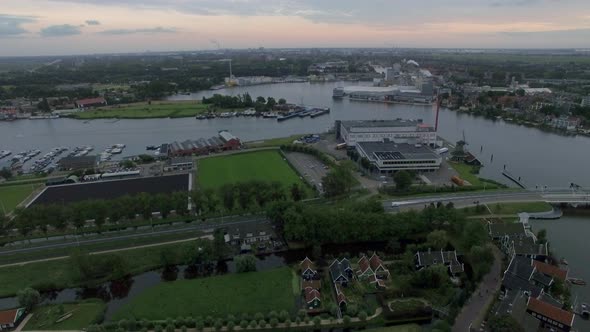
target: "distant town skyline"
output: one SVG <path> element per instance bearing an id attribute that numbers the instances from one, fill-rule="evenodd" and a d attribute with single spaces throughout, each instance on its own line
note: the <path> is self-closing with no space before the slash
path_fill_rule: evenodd
<path id="1" fill-rule="evenodd" d="M 491 48 L 590 48 L 590 7 L 587 0 L 426 0 L 405 1 L 369 0 L 364 1 L 336 0 L 113 0 L 4 0 L 0 9 L 0 56 L 80 54 L 188 50 L 202 50 L 222 48 L 343 47 Z"/>

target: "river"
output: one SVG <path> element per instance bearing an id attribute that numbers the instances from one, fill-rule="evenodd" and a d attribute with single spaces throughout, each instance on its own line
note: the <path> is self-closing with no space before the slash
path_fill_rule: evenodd
<path id="1" fill-rule="evenodd" d="M 546 229 L 551 250 L 557 258 L 565 257 L 569 264 L 569 277 L 575 277 L 590 282 L 590 266 L 587 254 L 588 246 L 588 235 L 590 235 L 590 217 L 572 216 L 566 214 L 562 218 L 555 220 L 535 220 L 531 221 L 534 230 Z M 572 286 L 572 302 L 577 298 L 578 302 L 583 302 L 590 303 L 590 286 Z M 574 326 L 580 331 L 590 331 L 590 321 L 576 317 Z"/>
<path id="2" fill-rule="evenodd" d="M 86 122 L 72 119 L 36 120 L 23 120 L 11 122 L 0 122 L 0 149 L 7 149 L 16 152 L 32 149 L 46 150 L 59 146 L 93 145 L 99 151 L 112 144 L 121 143 L 128 145 L 122 156 L 145 152 L 145 146 L 178 140 L 193 139 L 215 135 L 219 130 L 227 129 L 245 141 L 279 137 L 295 134 L 322 132 L 333 126 L 335 120 L 360 119 L 393 119 L 397 118 L 422 119 L 430 124 L 434 122 L 435 112 L 432 106 L 397 105 L 340 100 L 333 100 L 331 96 L 334 87 L 353 83 L 339 82 L 318 84 L 306 83 L 292 83 L 243 87 L 202 92 L 186 95 L 170 96 L 171 100 L 199 99 L 216 93 L 233 95 L 248 92 L 254 97 L 259 96 L 285 98 L 290 102 L 331 107 L 331 114 L 314 118 L 296 118 L 279 123 L 275 119 L 241 118 L 198 120 L 193 118 L 128 120 L 99 119 Z M 464 133 L 471 152 L 479 156 L 486 166 L 481 170 L 481 175 L 510 184 L 501 174 L 504 164 L 515 176 L 521 176 L 524 183 L 530 186 L 545 185 L 552 187 L 568 187 L 571 181 L 583 186 L 590 186 L 590 180 L 585 171 L 590 168 L 589 138 L 580 136 L 564 136 L 518 125 L 476 117 L 443 109 L 440 114 L 439 135 L 445 139 L 454 142 L 462 138 Z"/>

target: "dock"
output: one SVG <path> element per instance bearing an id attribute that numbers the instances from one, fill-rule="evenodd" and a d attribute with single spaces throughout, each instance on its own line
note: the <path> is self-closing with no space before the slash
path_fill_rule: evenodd
<path id="1" fill-rule="evenodd" d="M 526 189 L 526 187 L 523 182 L 518 178 L 520 177 L 515 176 L 511 173 L 508 171 L 504 169 L 502 172 L 502 176 L 503 175 L 512 181 L 516 184 L 523 189 Z"/>

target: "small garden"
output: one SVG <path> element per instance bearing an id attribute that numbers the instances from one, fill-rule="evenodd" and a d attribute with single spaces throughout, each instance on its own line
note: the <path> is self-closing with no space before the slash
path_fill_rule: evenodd
<path id="1" fill-rule="evenodd" d="M 31 319 L 28 321 L 23 330 L 54 330 L 58 331 L 69 330 L 80 330 L 90 325 L 102 322 L 104 313 L 106 309 L 105 303 L 99 300 L 87 300 L 77 303 L 71 303 L 44 305 L 38 307 L 33 310 Z"/>

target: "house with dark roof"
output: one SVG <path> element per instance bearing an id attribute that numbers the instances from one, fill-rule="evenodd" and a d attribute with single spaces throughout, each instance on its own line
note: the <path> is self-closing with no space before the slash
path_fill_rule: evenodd
<path id="1" fill-rule="evenodd" d="M 541 323 L 541 327 L 547 330 L 566 332 L 572 331 L 575 315 L 571 312 L 555 306 L 551 304 L 533 297 L 529 297 L 527 307 L 527 312 L 531 314 L 535 318 L 539 319 Z"/>
<path id="2" fill-rule="evenodd" d="M 459 262 L 456 251 L 443 251 L 442 249 L 439 251 L 432 251 L 430 248 L 427 252 L 422 252 L 418 251 L 415 255 L 415 259 L 416 267 L 419 270 L 423 268 L 427 268 L 431 266 L 441 264 L 447 266 L 451 274 L 455 275 L 464 271 L 464 264 Z"/>
<path id="3" fill-rule="evenodd" d="M 514 223 L 488 223 L 488 232 L 490 236 L 493 240 L 499 240 L 506 237 L 514 238 L 521 237 L 525 237 L 527 236 L 525 227 L 523 223 L 518 222 Z"/>
<path id="4" fill-rule="evenodd" d="M 308 288 L 304 290 L 304 295 L 306 303 L 307 308 L 309 309 L 313 309 L 317 308 L 321 306 L 321 302 L 320 293 L 317 289 Z"/>
<path id="5" fill-rule="evenodd" d="M 508 291 L 521 291 L 530 296 L 537 297 L 543 294 L 544 288 L 549 286 L 553 280 L 547 278 L 542 274 L 536 271 L 535 267 L 533 266 L 532 259 L 520 256 L 514 256 L 511 260 L 507 269 L 504 273 L 502 281 L 502 288 L 505 293 Z"/>
<path id="6" fill-rule="evenodd" d="M 504 236 L 500 241 L 501 249 L 510 257 L 515 255 L 519 256 L 523 256 L 535 259 L 545 259 L 548 255 L 548 248 L 546 243 L 537 243 L 534 237 L 530 236 L 522 237 L 514 237 Z"/>
<path id="7" fill-rule="evenodd" d="M 301 275 L 304 280 L 310 280 L 315 278 L 317 274 L 317 271 L 314 263 L 308 257 L 304 257 L 306 258 L 300 263 L 300 269 Z"/>
<path id="8" fill-rule="evenodd" d="M 352 279 L 353 275 L 353 271 L 349 261 L 346 257 L 340 260 L 336 259 L 331 263 L 329 267 L 331 279 L 335 284 L 339 284 L 343 286 L 347 286 L 347 285 Z"/>
<path id="9" fill-rule="evenodd" d="M 8 331 L 13 329 L 17 327 L 26 316 L 26 308 L 18 308 L 15 309 L 0 311 L 0 331 Z"/>
<path id="10" fill-rule="evenodd" d="M 521 291 L 511 291 L 502 297 L 495 311 L 492 311 L 492 313 L 499 316 L 506 315 L 510 315 L 519 322 L 520 326 L 524 329 L 524 332 L 538 332 L 541 325 L 541 322 L 527 312 L 528 296 Z"/>

